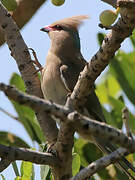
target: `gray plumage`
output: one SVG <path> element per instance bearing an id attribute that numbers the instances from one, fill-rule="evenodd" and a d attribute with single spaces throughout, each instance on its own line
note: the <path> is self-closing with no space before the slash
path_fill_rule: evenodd
<path id="1" fill-rule="evenodd" d="M 62 20 L 58 21 L 52 24 L 41 29 L 43 31 L 47 32 L 50 38 L 51 42 L 51 46 L 49 50 L 46 58 L 46 62 L 45 66 L 42 71 L 42 75 L 41 86 L 45 99 L 50 100 L 56 103 L 63 105 L 66 103 L 67 95 L 68 93 L 72 92 L 75 85 L 78 79 L 78 77 L 80 73 L 83 69 L 86 63 L 86 62 L 81 53 L 80 48 L 80 41 L 78 31 L 78 27 L 82 24 L 83 20 L 88 18 L 89 17 L 84 15 L 82 16 L 74 16 L 70 18 L 66 18 Z M 100 103 L 96 95 L 93 86 L 93 90 L 90 94 L 84 106 L 80 108 L 80 112 L 96 120 L 103 122 L 105 122 L 105 120 Z M 96 140 L 96 144 L 101 147 L 101 149 L 106 151 L 107 149 L 106 144 L 108 147 L 108 142 L 103 142 L 98 138 L 93 138 L 92 136 L 92 140 Z"/>
<path id="2" fill-rule="evenodd" d="M 43 93 L 45 98 L 54 102 L 60 104 L 64 105 L 66 101 L 67 97 L 67 94 L 72 91 L 78 79 L 78 77 L 80 73 L 83 69 L 86 63 L 80 51 L 80 41 L 78 33 L 78 26 L 81 25 L 82 21 L 83 20 L 89 17 L 87 16 L 75 16 L 73 17 L 64 19 L 56 22 L 50 25 L 49 28 L 51 29 L 48 34 L 51 40 L 51 46 L 46 59 L 46 63 L 44 68 L 42 72 L 42 78 L 41 85 Z M 94 91 L 92 91 L 86 103 L 87 109 L 92 118 L 104 121 L 104 118 L 99 101 Z M 56 25 L 58 25 L 62 27 L 62 31 L 58 26 L 58 31 Z"/>

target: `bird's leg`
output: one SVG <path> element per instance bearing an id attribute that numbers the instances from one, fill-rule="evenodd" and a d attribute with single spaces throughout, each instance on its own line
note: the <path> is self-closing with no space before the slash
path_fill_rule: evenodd
<path id="1" fill-rule="evenodd" d="M 34 71 L 34 74 L 39 72 L 40 71 L 41 72 L 43 68 L 39 61 L 38 60 L 36 53 L 32 48 L 27 48 L 31 50 L 34 58 L 34 60 L 32 60 L 32 63 L 34 63 L 38 69 L 35 73 Z"/>
<path id="2" fill-rule="evenodd" d="M 56 149 L 55 146 L 55 142 L 51 144 L 47 144 L 49 143 L 47 141 L 44 145 L 40 145 L 42 149 L 43 152 L 51 153 L 52 154 L 56 156 L 57 156 L 57 151 L 54 149 Z"/>
<path id="3" fill-rule="evenodd" d="M 47 153 L 51 153 L 53 155 L 58 156 L 58 154 L 56 150 L 55 143 L 52 143 L 52 144 L 48 146 L 46 151 Z"/>
<path id="4" fill-rule="evenodd" d="M 67 93 L 67 98 L 70 97 L 72 92 L 71 91 Z"/>

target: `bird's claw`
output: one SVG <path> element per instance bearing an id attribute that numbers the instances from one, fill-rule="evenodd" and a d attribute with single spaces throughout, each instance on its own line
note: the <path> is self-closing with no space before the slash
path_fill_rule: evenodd
<path id="1" fill-rule="evenodd" d="M 34 60 L 31 60 L 32 64 L 33 62 L 35 66 L 36 65 L 37 68 L 38 66 L 38 70 L 35 72 L 33 73 L 35 74 L 40 71 L 41 72 L 43 68 L 39 61 L 38 60 L 36 53 L 34 50 L 35 49 L 29 48 L 27 49 L 31 50 L 34 58 Z"/>
<path id="2" fill-rule="evenodd" d="M 52 145 L 49 145 L 46 152 L 49 153 L 50 153 L 55 156 L 57 156 L 58 155 L 56 149 L 54 148 L 55 146 L 55 144 L 50 144 Z"/>
<path id="3" fill-rule="evenodd" d="M 37 74 L 37 73 L 42 71 L 43 67 L 40 68 L 33 73 L 33 74 Z"/>
<path id="4" fill-rule="evenodd" d="M 68 92 L 67 97 L 70 97 L 72 93 L 73 92 Z"/>

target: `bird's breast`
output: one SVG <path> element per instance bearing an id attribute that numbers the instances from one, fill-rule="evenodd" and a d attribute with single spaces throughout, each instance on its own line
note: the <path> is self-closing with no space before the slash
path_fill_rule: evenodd
<path id="1" fill-rule="evenodd" d="M 53 66 L 53 64 L 49 66 L 47 66 L 47 67 L 43 69 L 42 73 L 41 88 L 45 99 L 48 100 L 52 101 L 59 104 L 64 105 L 66 101 L 67 97 L 67 94 L 68 92 L 65 87 L 61 80 L 60 75 L 59 67 Z"/>

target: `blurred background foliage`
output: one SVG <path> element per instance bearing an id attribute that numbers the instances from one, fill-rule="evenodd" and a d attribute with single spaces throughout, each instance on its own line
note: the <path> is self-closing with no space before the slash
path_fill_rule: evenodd
<path id="1" fill-rule="evenodd" d="M 129 114 L 129 124 L 134 135 L 135 131 L 135 94 L 135 30 L 130 38 L 133 49 L 131 52 L 127 53 L 121 50 L 118 51 L 115 56 L 110 62 L 109 66 L 102 76 L 102 78 L 96 85 L 96 92 L 99 98 L 102 105 L 104 114 L 106 118 L 107 123 L 115 127 L 120 129 L 124 129 L 122 119 L 122 109 L 126 106 L 128 106 Z M 13 101 L 11 102 L 17 113 L 17 119 L 24 127 L 32 141 L 37 144 L 37 149 L 41 151 L 45 151 L 46 147 L 46 142 L 33 110 L 25 106 L 19 104 Z M 82 168 L 88 166 L 90 163 L 103 156 L 100 150 L 99 150 L 92 144 L 76 136 L 74 141 L 73 156 L 73 162 L 72 166 L 73 174 L 74 175 L 79 172 Z M 34 165 L 29 162 L 22 162 L 20 169 L 17 166 L 16 161 L 12 165 L 14 171 L 16 175 L 15 180 L 34 180 Z M 121 180 L 119 179 L 127 180 L 127 176 L 121 172 L 112 165 L 96 173 L 91 179 L 116 180 Z M 14 134 L 7 132 L 2 131 L 0 134 L 0 143 L 6 145 L 18 147 L 33 148 L 28 145 L 29 144 L 20 138 L 22 137 L 18 137 Z M 13 73 L 10 79 L 10 85 L 13 85 L 21 91 L 25 92 L 25 88 L 24 83 L 22 79 L 18 73 Z M 40 179 L 45 180 L 51 180 L 52 178 L 51 172 L 49 166 L 43 166 L 43 164 L 40 168 Z M 97 33 L 97 38 L 100 47 L 105 35 L 102 33 Z M 130 155 L 126 158 L 133 164 L 135 164 L 135 155 Z M 1 174 L 2 180 L 5 180 L 4 176 Z"/>

